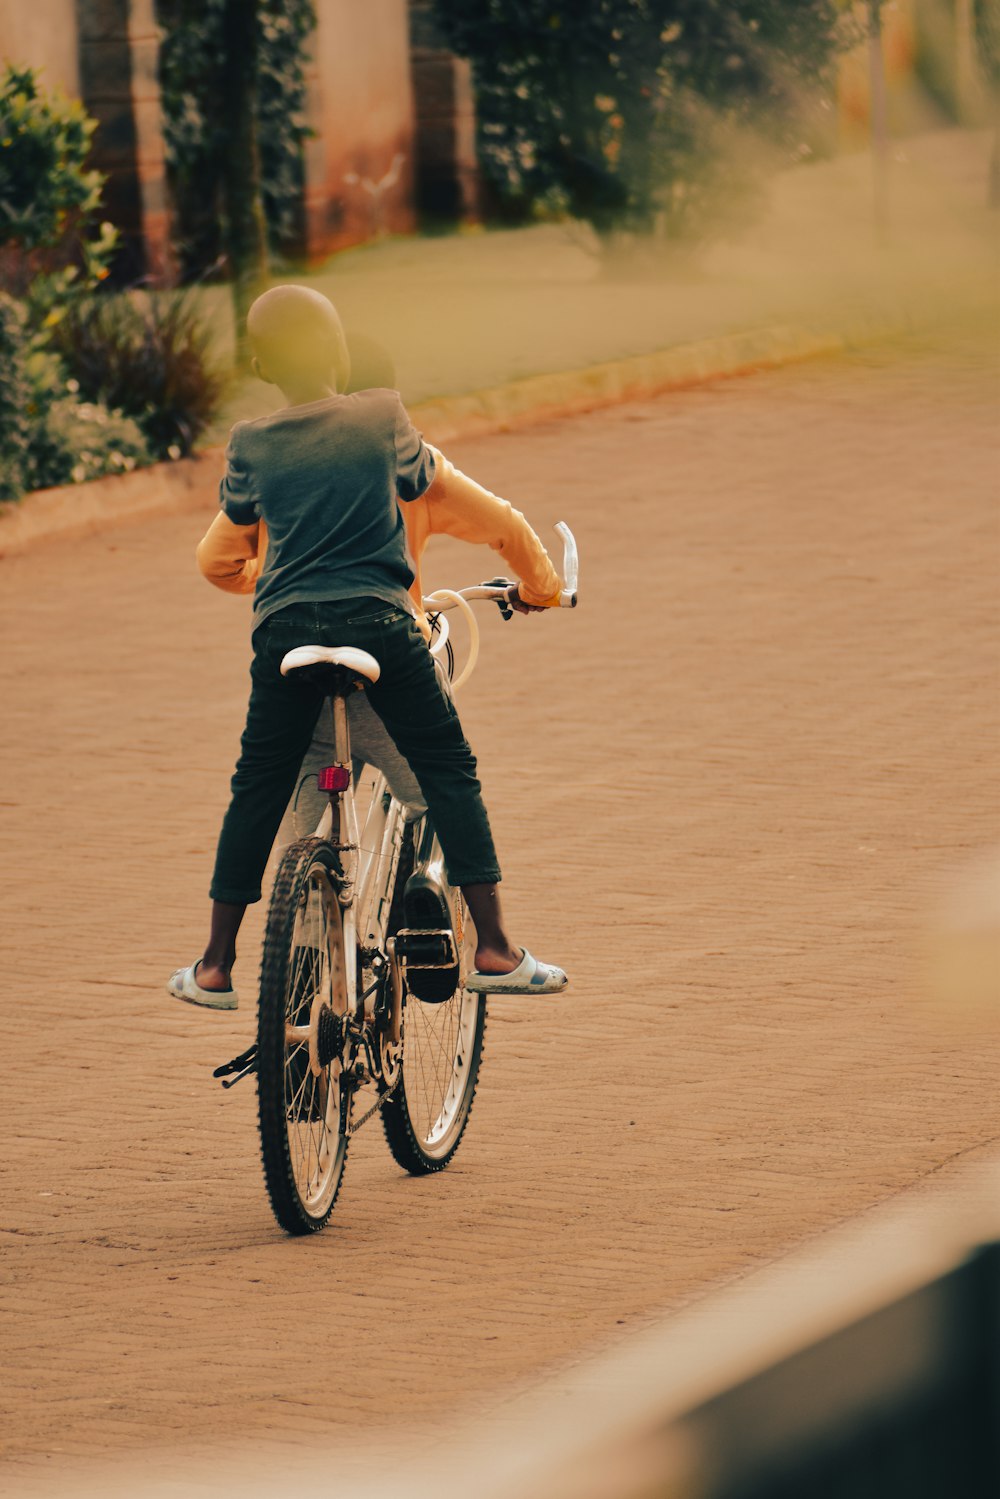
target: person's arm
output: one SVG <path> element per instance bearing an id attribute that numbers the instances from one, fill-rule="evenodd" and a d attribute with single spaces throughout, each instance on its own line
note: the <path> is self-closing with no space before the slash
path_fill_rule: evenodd
<path id="1" fill-rule="evenodd" d="M 236 525 L 225 513 L 220 512 L 199 544 L 196 552 L 197 564 L 203 576 L 210 582 L 224 591 L 240 594 L 250 594 L 254 590 L 266 547 L 266 531 L 263 521 L 247 525 Z"/>
<path id="2" fill-rule="evenodd" d="M 519 596 L 527 606 L 542 607 L 558 603 L 561 581 L 542 543 L 522 513 L 466 476 L 436 449 L 430 448 L 435 467 L 435 478 L 425 495 L 431 532 L 446 534 L 471 543 L 488 545 L 501 556 L 508 567 L 520 580 Z"/>
<path id="3" fill-rule="evenodd" d="M 241 452 L 241 431 L 247 424 L 238 422 L 232 429 L 225 455 L 226 467 L 220 486 L 220 512 L 197 548 L 196 556 L 199 569 L 208 580 L 225 591 L 243 594 L 253 592 L 266 546 L 266 536 L 246 462 Z"/>

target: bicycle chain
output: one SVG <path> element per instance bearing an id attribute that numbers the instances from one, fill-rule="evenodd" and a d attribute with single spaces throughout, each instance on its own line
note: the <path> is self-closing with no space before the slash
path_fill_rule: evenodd
<path id="1" fill-rule="evenodd" d="M 346 1137 L 349 1138 L 359 1131 L 364 1124 L 377 1112 L 381 1109 L 385 1102 L 392 1097 L 401 1079 L 402 1073 L 400 1068 L 400 1073 L 390 1087 L 378 1097 L 375 1103 L 355 1122 L 351 1121 L 349 1111 Z M 354 1090 L 352 1088 L 352 1106 Z"/>

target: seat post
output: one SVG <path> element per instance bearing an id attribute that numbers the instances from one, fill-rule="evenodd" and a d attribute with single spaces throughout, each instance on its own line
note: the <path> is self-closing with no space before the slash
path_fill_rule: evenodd
<path id="1" fill-rule="evenodd" d="M 346 695 L 343 691 L 332 694 L 331 703 L 333 718 L 335 762 L 350 768 L 351 762 L 350 740 L 347 710 Z"/>
<path id="2" fill-rule="evenodd" d="M 343 793 L 350 790 L 352 772 L 349 729 L 346 701 L 346 688 L 338 682 L 330 688 L 328 699 L 331 707 L 333 723 L 334 765 L 320 772 L 318 779 L 319 789 L 330 791 L 331 822 L 330 837 L 335 846 L 345 843 L 353 846 L 357 845 L 357 833 L 353 810 L 353 800 L 349 798 L 345 812 Z"/>

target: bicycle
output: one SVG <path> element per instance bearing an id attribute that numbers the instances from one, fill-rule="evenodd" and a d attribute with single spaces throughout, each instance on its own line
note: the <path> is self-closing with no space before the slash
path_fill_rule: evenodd
<path id="1" fill-rule="evenodd" d="M 256 1071 L 260 1144 L 266 1190 L 278 1225 L 293 1236 L 318 1231 L 328 1222 L 342 1183 L 351 1137 L 380 1113 L 389 1149 L 402 1169 L 419 1176 L 446 1168 L 463 1138 L 477 1087 L 486 1021 L 486 999 L 463 988 L 475 954 L 472 928 L 461 892 L 447 884 L 441 847 L 427 817 L 415 838 L 381 776 L 377 774 L 362 828 L 358 830 L 346 699 L 380 674 L 377 660 L 363 650 L 306 645 L 288 652 L 280 670 L 308 674 L 328 696 L 333 710 L 335 760 L 318 778 L 330 801 L 315 832 L 290 844 L 279 863 L 268 912 L 262 952 L 256 1045 L 214 1071 L 227 1088 Z M 478 659 L 479 630 L 471 602 L 491 600 L 510 618 L 506 597 L 511 581 L 499 578 L 459 591 L 442 589 L 423 600 L 432 624 L 432 654 L 445 660 L 454 692 L 467 681 Z M 578 576 L 577 548 L 569 526 L 557 525 L 564 544 L 562 607 L 576 607 Z M 454 608 L 464 615 L 469 631 L 469 655 L 457 679 L 447 613 Z M 366 1087 L 374 1096 L 363 1109 L 358 1100 Z"/>

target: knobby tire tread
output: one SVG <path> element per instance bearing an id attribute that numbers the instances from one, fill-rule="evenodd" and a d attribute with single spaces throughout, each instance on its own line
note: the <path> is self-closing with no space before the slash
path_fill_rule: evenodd
<path id="1" fill-rule="evenodd" d="M 268 911 L 262 954 L 258 1005 L 257 1084 L 260 1149 L 266 1191 L 277 1222 L 288 1234 L 298 1236 L 320 1231 L 328 1221 L 342 1186 L 349 1138 L 345 1140 L 342 1167 L 331 1202 L 321 1217 L 308 1214 L 302 1205 L 295 1185 L 286 1128 L 284 1090 L 285 1052 L 285 1001 L 289 957 L 298 899 L 305 876 L 318 851 L 328 848 L 322 840 L 310 835 L 291 844 L 283 856 L 276 875 Z M 332 879 L 336 879 L 332 849 L 327 863 Z"/>

